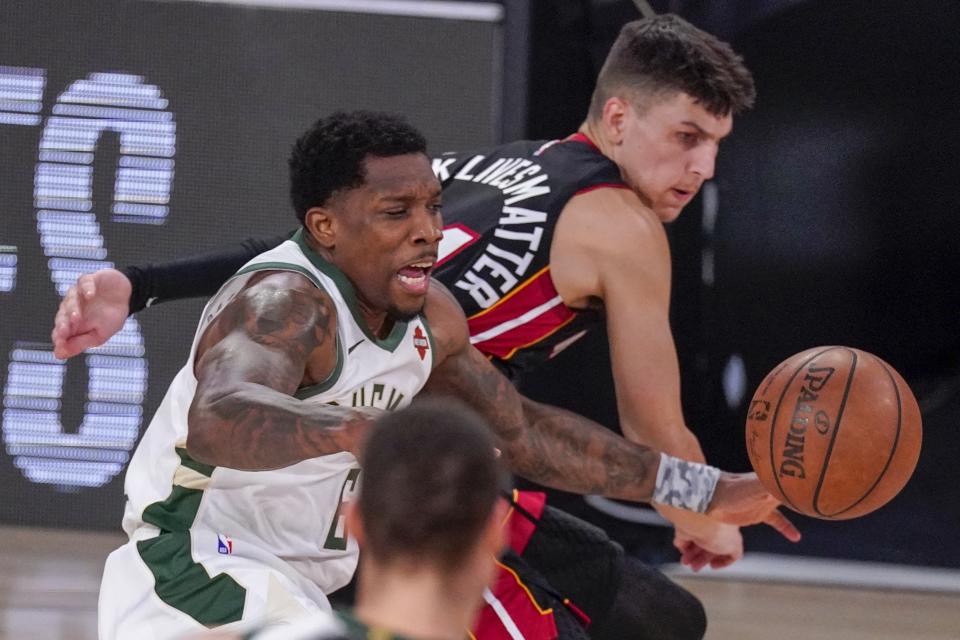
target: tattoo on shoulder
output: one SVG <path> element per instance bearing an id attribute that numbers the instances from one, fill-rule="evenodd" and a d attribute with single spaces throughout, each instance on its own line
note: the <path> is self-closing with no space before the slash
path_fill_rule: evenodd
<path id="1" fill-rule="evenodd" d="M 313 351 L 336 336 L 336 316 L 333 303 L 325 292 L 312 286 L 261 286 L 257 283 L 244 291 L 226 307 L 212 328 L 211 346 L 197 363 L 198 390 L 190 409 L 190 434 L 187 447 L 196 458 L 211 464 L 240 469 L 273 469 L 321 455 L 355 449 L 370 419 L 346 407 L 305 404 L 291 395 L 309 372 Z M 270 352 L 253 347 L 250 342 L 270 348 Z"/>
<path id="2" fill-rule="evenodd" d="M 292 351 L 303 357 L 331 337 L 333 316 L 332 303 L 325 293 L 314 287 L 300 289 L 265 287 L 250 290 L 237 311 L 241 316 L 239 320 L 250 339 L 266 346 Z"/>

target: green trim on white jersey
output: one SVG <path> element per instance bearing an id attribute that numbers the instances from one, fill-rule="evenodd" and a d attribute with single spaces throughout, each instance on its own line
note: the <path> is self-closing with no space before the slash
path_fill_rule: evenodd
<path id="1" fill-rule="evenodd" d="M 154 590 L 159 598 L 172 607 L 192 617 L 204 626 L 216 626 L 242 620 L 246 595 L 246 589 L 224 572 L 212 578 L 203 566 L 193 561 L 189 532 L 179 533 L 166 533 L 153 538 L 136 542 L 137 551 L 153 575 L 155 582 Z"/>
<path id="2" fill-rule="evenodd" d="M 337 358 L 334 368 L 324 381 L 297 389 L 293 395 L 298 399 L 305 399 L 330 389 L 337 381 L 342 371 L 344 359 L 344 351 L 339 331 L 336 335 Z M 319 289 L 330 295 L 330 294 L 316 276 L 302 266 L 291 263 L 274 261 L 258 263 L 242 268 L 234 277 L 248 274 L 253 272 L 270 270 L 285 271 L 292 271 L 305 276 Z"/>
<path id="3" fill-rule="evenodd" d="M 154 591 L 161 600 L 207 626 L 221 625 L 240 620 L 243 614 L 246 590 L 227 574 L 222 573 L 212 578 L 203 566 L 193 561 L 189 529 L 197 515 L 203 494 L 203 489 L 189 488 L 176 484 L 166 500 L 149 505 L 144 511 L 142 520 L 159 528 L 162 534 L 150 539 L 138 541 L 136 547 L 141 558 L 154 577 L 155 582 Z M 209 479 L 216 467 L 192 460 L 185 448 L 176 447 L 176 451 L 186 472 L 179 472 L 175 478 L 194 474 Z"/>
<path id="4" fill-rule="evenodd" d="M 372 343 L 388 351 L 393 352 L 406 332 L 408 323 L 396 319 L 389 335 L 381 340 L 371 333 L 360 311 L 355 290 L 352 284 L 344 273 L 316 253 L 304 238 L 304 230 L 301 226 L 291 238 L 315 267 L 334 281 L 358 326 Z"/>

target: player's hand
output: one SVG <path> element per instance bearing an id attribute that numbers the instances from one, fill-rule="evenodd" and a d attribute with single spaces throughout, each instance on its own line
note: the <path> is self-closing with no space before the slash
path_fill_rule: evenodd
<path id="1" fill-rule="evenodd" d="M 681 563 L 689 567 L 694 571 L 698 571 L 708 565 L 714 569 L 720 569 L 732 564 L 741 558 L 743 554 L 743 542 L 739 527 L 727 524 L 719 523 L 708 532 L 702 532 L 695 534 L 677 528 L 674 539 L 674 545 L 681 554 Z"/>
<path id="2" fill-rule="evenodd" d="M 722 472 L 714 493 L 713 498 L 707 510 L 707 514 L 725 523 L 743 526 L 764 523 L 774 528 L 790 541 L 798 542 L 801 536 L 799 531 L 778 509 L 779 503 L 764 487 L 755 473 L 737 474 Z"/>
<path id="3" fill-rule="evenodd" d="M 60 303 L 51 336 L 55 357 L 63 359 L 69 358 L 89 349 L 103 344 L 122 328 L 128 315 L 132 285 L 120 271 L 111 268 L 80 276 L 76 284 L 71 287 Z"/>
<path id="4" fill-rule="evenodd" d="M 708 565 L 716 569 L 728 566 L 741 558 L 743 554 L 743 542 L 739 527 L 721 522 L 707 515 L 654 502 L 655 509 L 673 524 L 675 531 L 674 546 L 681 552 L 681 562 L 696 571 Z"/>

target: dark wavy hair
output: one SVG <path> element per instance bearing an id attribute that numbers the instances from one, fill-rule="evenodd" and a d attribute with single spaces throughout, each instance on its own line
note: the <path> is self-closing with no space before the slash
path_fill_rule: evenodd
<path id="1" fill-rule="evenodd" d="M 609 98 L 628 92 L 639 102 L 639 108 L 644 108 L 651 98 L 666 97 L 675 92 L 686 93 L 713 115 L 722 116 L 740 113 L 752 107 L 755 99 L 755 89 L 752 75 L 729 45 L 674 15 L 667 14 L 631 22 L 624 25 L 600 72 L 592 98 L 588 118 L 600 119 L 604 105 Z"/>
<path id="2" fill-rule="evenodd" d="M 366 442 L 362 456 L 364 470 L 358 505 L 366 534 L 364 552 L 385 563 L 401 560 L 413 560 L 446 570 L 457 567 L 480 536 L 492 512 L 501 489 L 507 486 L 506 475 L 494 453 L 494 440 L 489 426 L 467 406 L 453 399 L 435 400 L 417 400 L 408 408 L 389 414 L 378 421 Z"/>
<path id="3" fill-rule="evenodd" d="M 298 219 L 303 223 L 307 211 L 312 207 L 323 206 L 334 193 L 362 185 L 365 179 L 364 161 L 368 156 L 388 157 L 413 153 L 426 153 L 426 141 L 423 135 L 402 118 L 393 114 L 365 111 L 344 112 L 338 111 L 318 121 L 295 142 L 289 160 L 291 201 Z"/>

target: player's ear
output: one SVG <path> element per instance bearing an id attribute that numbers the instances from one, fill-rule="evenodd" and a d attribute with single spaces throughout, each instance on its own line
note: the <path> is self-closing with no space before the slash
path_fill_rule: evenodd
<path id="1" fill-rule="evenodd" d="M 331 249 L 335 246 L 336 230 L 336 218 L 330 210 L 324 207 L 312 207 L 306 213 L 304 219 L 304 225 L 308 233 L 324 248 Z"/>
<path id="2" fill-rule="evenodd" d="M 363 527 L 363 523 L 356 500 L 352 500 L 343 505 L 343 512 L 346 531 L 355 538 L 361 547 L 365 545 L 365 532 Z"/>
<path id="3" fill-rule="evenodd" d="M 629 103 L 622 98 L 615 96 L 608 99 L 604 105 L 601 117 L 601 123 L 606 139 L 615 144 L 621 144 L 624 138 L 624 133 L 627 111 L 630 107 Z"/>

